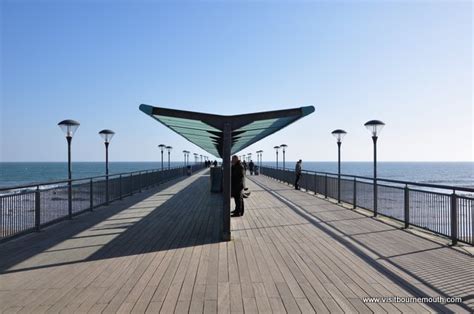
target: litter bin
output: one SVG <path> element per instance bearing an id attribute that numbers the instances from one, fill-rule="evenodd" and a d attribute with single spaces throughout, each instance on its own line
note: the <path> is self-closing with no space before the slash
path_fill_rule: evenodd
<path id="1" fill-rule="evenodd" d="M 222 167 L 211 167 L 210 170 L 210 180 L 211 192 L 217 193 L 221 193 L 222 191 L 222 182 L 223 178 Z"/>
<path id="2" fill-rule="evenodd" d="M 191 176 L 192 172 L 192 167 L 188 165 L 187 168 L 186 172 L 188 176 Z"/>

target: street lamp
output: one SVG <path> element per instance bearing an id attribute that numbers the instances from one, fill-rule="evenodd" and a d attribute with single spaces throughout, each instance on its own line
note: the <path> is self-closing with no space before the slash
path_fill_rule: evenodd
<path id="1" fill-rule="evenodd" d="M 72 217 L 72 185 L 71 178 L 72 180 L 71 165 L 71 146 L 72 138 L 77 129 L 80 125 L 80 123 L 76 121 L 68 119 L 69 120 L 64 120 L 58 123 L 58 125 L 63 131 L 66 135 L 68 146 L 68 203 L 68 213 L 70 220 Z"/>
<path id="2" fill-rule="evenodd" d="M 168 152 L 168 171 L 170 168 L 170 153 L 172 149 L 172 146 L 166 146 L 166 148 Z"/>
<path id="3" fill-rule="evenodd" d="M 112 130 L 106 129 L 103 130 L 99 132 L 99 134 L 103 139 L 104 140 L 106 155 L 106 202 L 108 205 L 109 201 L 109 179 L 108 174 L 109 176 L 108 157 L 108 150 L 109 144 L 111 140 L 115 133 Z"/>
<path id="4" fill-rule="evenodd" d="M 281 144 L 280 147 L 282 148 L 283 156 L 283 170 L 285 170 L 285 156 L 286 148 L 289 146 L 285 144 Z"/>
<path id="5" fill-rule="evenodd" d="M 194 153 L 194 161 L 196 165 L 198 162 L 198 154 L 196 153 Z"/>
<path id="6" fill-rule="evenodd" d="M 373 173 L 374 177 L 373 182 L 374 180 L 374 190 L 373 188 L 374 194 L 374 217 L 377 216 L 377 148 L 376 144 L 377 142 L 378 136 L 380 133 L 385 124 L 381 121 L 377 120 L 370 120 L 364 124 L 371 134 L 372 136 L 374 151 L 374 171 Z"/>
<path id="7" fill-rule="evenodd" d="M 335 138 L 336 136 L 338 148 L 338 203 L 342 202 L 341 201 L 340 192 L 341 187 L 340 183 L 341 175 L 341 170 L 340 166 L 341 162 L 341 146 L 343 137 L 347 134 L 347 132 L 341 129 L 337 129 L 332 132 L 332 134 Z"/>
<path id="8" fill-rule="evenodd" d="M 259 166 L 260 170 L 261 168 L 261 153 L 263 152 L 262 150 L 258 150 L 257 152 L 256 150 L 257 156 L 257 162 Z"/>
<path id="9" fill-rule="evenodd" d="M 186 162 L 186 158 L 187 152 L 188 151 L 184 150 L 182 151 L 183 155 L 184 166 L 186 167 L 187 163 Z"/>
<path id="10" fill-rule="evenodd" d="M 278 170 L 278 151 L 280 147 L 281 146 L 274 146 L 274 148 L 276 152 L 276 167 Z"/>
<path id="11" fill-rule="evenodd" d="M 203 161 L 203 155 L 200 155 L 200 162 L 202 165 Z"/>
<path id="12" fill-rule="evenodd" d="M 166 147 L 167 146 L 163 144 L 159 144 L 158 147 L 160 148 L 161 152 L 161 171 L 163 171 L 163 154 L 164 150 Z"/>

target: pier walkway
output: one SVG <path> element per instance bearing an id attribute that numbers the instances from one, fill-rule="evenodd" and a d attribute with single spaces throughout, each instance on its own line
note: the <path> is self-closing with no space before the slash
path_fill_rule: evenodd
<path id="1" fill-rule="evenodd" d="M 474 260 L 470 255 L 329 202 L 264 176 L 248 177 L 247 184 L 252 193 L 246 201 L 245 215 L 231 220 L 232 241 L 220 242 L 222 223 L 222 195 L 209 193 L 209 172 L 205 170 L 192 176 L 175 180 L 104 207 L 91 214 L 86 214 L 0 245 L 0 313 L 73 313 L 157 312 L 168 313 L 263 312 L 286 313 L 323 313 L 470 312 L 474 310 Z M 424 303 L 368 302 L 364 297 L 462 297 L 465 302 L 452 304 Z"/>

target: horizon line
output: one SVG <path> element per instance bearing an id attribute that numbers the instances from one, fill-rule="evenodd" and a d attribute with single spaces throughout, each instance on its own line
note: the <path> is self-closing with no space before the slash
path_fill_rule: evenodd
<path id="1" fill-rule="evenodd" d="M 449 162 L 456 163 L 454 162 L 474 163 L 474 160 L 459 160 L 461 161 L 453 160 L 403 160 L 399 161 L 395 160 L 380 160 L 376 163 L 389 162 L 398 162 L 402 163 L 407 162 L 420 162 L 418 163 L 427 162 L 433 162 L 431 163 L 440 162 Z M 67 159 L 66 161 L 0 161 L 0 163 L 67 163 Z M 143 161 L 132 160 L 130 161 L 110 161 L 109 159 L 109 163 L 115 162 L 116 163 L 138 162 L 149 163 L 161 163 L 161 160 Z M 72 161 L 72 163 L 84 162 L 85 163 L 94 163 L 99 162 L 104 163 L 104 160 L 90 160 L 86 161 L 82 160 L 80 161 Z M 303 164 L 305 162 L 333 162 L 337 163 L 337 161 L 331 160 L 303 160 Z M 364 160 L 360 161 L 356 160 L 345 160 L 340 163 L 353 162 L 368 162 L 372 163 L 372 160 Z M 171 160 L 170 162 L 175 163 L 185 163 L 182 160 L 176 161 Z M 276 163 L 276 160 L 264 160 L 263 163 L 268 162 Z M 296 160 L 286 160 L 285 162 L 296 162 Z M 284 162 L 283 161 L 279 160 L 279 164 Z M 163 160 L 163 162 L 168 162 L 167 160 Z M 190 161 L 189 163 L 194 163 L 194 161 Z M 217 160 L 222 158 L 214 158 Z"/>

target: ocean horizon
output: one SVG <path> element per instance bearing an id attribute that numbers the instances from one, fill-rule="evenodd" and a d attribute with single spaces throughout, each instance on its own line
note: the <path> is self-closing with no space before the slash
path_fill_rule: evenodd
<path id="1" fill-rule="evenodd" d="M 378 179 L 389 179 L 422 183 L 474 188 L 474 162 L 449 162 L 393 161 L 380 161 L 378 165 Z M 67 179 L 67 162 L 52 162 L 0 162 L 0 188 L 31 184 L 52 182 Z M 136 162 L 115 161 L 109 163 L 109 173 L 114 174 L 157 169 L 161 169 L 161 161 Z M 105 167 L 104 162 L 88 161 L 86 162 L 72 162 L 72 169 L 73 178 L 77 179 L 105 175 Z M 343 161 L 341 165 L 341 174 L 370 177 L 373 175 L 373 163 L 369 161 Z M 303 170 L 336 173 L 337 169 L 337 162 L 331 161 L 303 161 Z M 285 168 L 294 169 L 296 161 L 285 161 Z M 170 167 L 184 166 L 184 161 L 171 161 Z M 263 161 L 261 165 L 275 167 L 275 161 Z M 168 161 L 163 161 L 164 168 L 168 168 Z M 279 167 L 283 166 L 279 160 Z"/>

